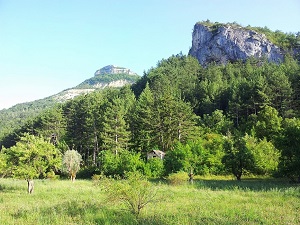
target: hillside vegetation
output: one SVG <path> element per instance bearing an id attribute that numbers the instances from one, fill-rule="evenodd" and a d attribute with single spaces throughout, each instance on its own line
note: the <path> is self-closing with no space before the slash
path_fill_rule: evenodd
<path id="1" fill-rule="evenodd" d="M 299 109 L 300 73 L 299 63 L 287 56 L 285 62 L 278 65 L 250 58 L 246 63 L 239 62 L 222 65 L 212 64 L 205 68 L 201 67 L 196 59 L 180 54 L 160 61 L 156 67 L 151 69 L 132 87 L 127 86 L 120 89 L 110 89 L 81 96 L 60 106 L 47 111 L 1 139 L 2 148 L 1 152 L 2 166 L 0 170 L 2 176 L 13 177 L 18 175 L 23 162 L 19 161 L 20 167 L 16 166 L 12 170 L 10 165 L 16 165 L 16 154 L 27 147 L 13 147 L 25 133 L 49 140 L 53 134 L 58 138 L 55 144 L 62 154 L 69 148 L 76 150 L 81 154 L 83 161 L 83 168 L 79 175 L 89 177 L 95 173 L 102 173 L 108 176 L 124 176 L 127 171 L 139 171 L 149 177 L 160 177 L 181 171 L 202 175 L 209 174 L 217 175 L 232 174 L 239 180 L 246 174 L 286 176 L 293 181 L 298 181 L 300 163 L 299 146 L 300 128 Z M 167 153 L 164 160 L 146 160 L 146 153 L 156 148 Z M 35 176 L 42 178 L 52 173 L 60 174 L 60 170 L 55 167 L 48 167 L 42 173 L 33 165 L 36 170 Z"/>
<path id="2" fill-rule="evenodd" d="M 50 109 L 54 107 L 61 102 L 64 97 L 61 97 L 57 99 L 57 95 L 54 95 L 49 97 L 42 99 L 30 102 L 22 103 L 16 105 L 8 109 L 0 110 L 0 140 L 4 137 L 14 132 L 14 129 L 18 129 L 23 126 L 27 123 L 29 123 L 31 119 L 40 114 L 45 110 Z M 137 81 L 141 77 L 133 74 L 132 75 L 126 74 L 103 74 L 97 75 L 91 78 L 86 80 L 74 88 L 68 90 L 77 89 L 97 89 L 97 84 L 107 84 L 114 81 L 123 80 L 131 84 Z M 64 96 L 64 91 L 58 94 L 60 96 Z"/>
<path id="3" fill-rule="evenodd" d="M 125 74 L 102 74 L 98 75 L 95 75 L 95 76 L 91 78 L 86 80 L 77 86 L 75 87 L 78 88 L 90 88 L 97 84 L 102 83 L 108 83 L 119 80 L 125 80 L 129 82 L 130 83 L 135 83 L 140 77 L 139 75 Z"/>
<path id="4" fill-rule="evenodd" d="M 8 109 L 4 109 L 0 110 L 0 140 L 6 135 L 7 135 L 14 132 L 14 130 L 19 128 L 23 126 L 29 118 L 33 118 L 37 116 L 45 110 L 48 109 L 52 108 L 55 104 L 58 104 L 54 101 L 55 100 L 50 98 L 46 98 L 44 99 L 26 103 L 21 103 L 14 106 Z"/>
<path id="5" fill-rule="evenodd" d="M 212 63 L 202 67 L 194 57 L 178 54 L 162 60 L 154 67 L 149 70 L 134 84 L 117 88 L 108 88 L 79 96 L 62 104 L 55 104 L 50 98 L 48 104 L 41 102 L 28 108 L 24 105 L 15 106 L 14 111 L 3 110 L 0 114 L 2 128 L 0 135 L 0 224 L 192 224 L 299 224 L 300 190 L 300 63 L 287 54 L 281 64 L 270 63 L 265 59 L 251 58 L 222 65 Z M 115 79 L 105 75 L 94 77 L 78 85 L 83 88 L 100 82 L 108 82 Z M 128 79 L 127 75 L 118 75 L 116 79 Z M 26 179 L 30 188 L 26 194 Z M 282 47 L 290 48 L 292 41 Z M 220 25 L 213 23 L 211 30 Z M 18 112 L 18 106 L 25 114 Z"/>

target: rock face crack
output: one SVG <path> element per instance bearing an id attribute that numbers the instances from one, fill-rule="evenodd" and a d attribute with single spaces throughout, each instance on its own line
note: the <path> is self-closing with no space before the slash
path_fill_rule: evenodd
<path id="1" fill-rule="evenodd" d="M 223 64 L 240 60 L 245 61 L 247 58 L 252 57 L 259 58 L 264 57 L 270 62 L 279 63 L 283 61 L 284 53 L 281 49 L 268 40 L 265 35 L 257 32 L 239 27 L 233 27 L 229 25 L 223 25 L 217 28 L 213 29 L 202 24 L 198 23 L 194 26 L 192 38 L 192 46 L 189 52 L 190 55 L 196 57 L 201 65 L 204 66 L 213 61 L 217 63 Z"/>

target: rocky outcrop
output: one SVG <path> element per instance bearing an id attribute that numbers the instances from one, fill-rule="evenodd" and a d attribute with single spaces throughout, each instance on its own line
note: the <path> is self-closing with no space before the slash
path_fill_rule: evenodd
<path id="1" fill-rule="evenodd" d="M 119 88 L 124 86 L 128 84 L 133 84 L 127 80 L 115 80 L 117 81 L 112 81 L 108 83 L 98 83 L 91 86 L 90 87 L 90 88 L 83 89 L 79 88 L 73 88 L 65 90 L 53 96 L 54 99 L 59 102 L 64 102 L 67 100 L 72 99 L 78 95 L 87 94 L 96 90 L 97 89 L 102 89 L 110 87 L 111 88 Z"/>
<path id="2" fill-rule="evenodd" d="M 215 62 L 219 64 L 226 64 L 227 62 L 231 62 L 239 60 L 245 60 L 250 57 L 260 58 L 265 57 L 271 62 L 279 63 L 283 61 L 283 51 L 268 40 L 264 35 L 248 29 L 240 27 L 240 26 L 224 25 L 213 27 L 206 26 L 198 22 L 194 27 L 192 39 L 192 46 L 189 52 L 189 54 L 197 58 L 200 64 L 204 66 L 211 62 Z"/>
<path id="3" fill-rule="evenodd" d="M 70 99 L 72 99 L 78 95 L 87 94 L 94 91 L 96 89 L 67 89 L 51 97 L 54 99 L 59 102 L 64 102 Z"/>
<path id="4" fill-rule="evenodd" d="M 91 78 L 86 80 L 80 84 L 73 88 L 68 89 L 61 92 L 53 96 L 56 101 L 63 102 L 67 100 L 72 99 L 76 96 L 89 93 L 95 91 L 96 89 L 113 88 L 119 88 L 129 84 L 130 85 L 136 82 L 140 77 L 129 69 L 109 65 L 100 69 L 95 72 L 95 76 Z"/>
<path id="5" fill-rule="evenodd" d="M 120 80 L 112 81 L 108 83 L 98 83 L 92 86 L 97 89 L 103 89 L 107 87 L 117 88 L 122 87 L 128 84 L 132 84 L 133 83 L 127 80 L 122 79 Z"/>
<path id="6" fill-rule="evenodd" d="M 109 66 L 106 66 L 98 70 L 94 73 L 95 77 L 96 75 L 113 74 L 124 74 L 135 75 L 137 74 L 133 72 L 129 69 L 122 67 L 120 67 L 112 65 L 107 65 Z"/>

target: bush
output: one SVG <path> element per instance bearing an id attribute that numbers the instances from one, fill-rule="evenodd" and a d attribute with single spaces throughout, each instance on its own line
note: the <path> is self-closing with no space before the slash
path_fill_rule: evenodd
<path id="1" fill-rule="evenodd" d="M 60 176 L 55 174 L 53 171 L 50 171 L 49 173 L 48 171 L 46 175 L 47 179 L 56 180 L 60 178 Z"/>
<path id="2" fill-rule="evenodd" d="M 180 172 L 170 174 L 167 179 L 168 183 L 172 185 L 181 185 L 187 183 L 188 179 L 189 178 L 187 173 L 182 171 L 178 171 Z"/>
<path id="3" fill-rule="evenodd" d="M 90 167 L 85 167 L 81 168 L 77 174 L 76 175 L 77 178 L 84 179 L 91 179 L 94 174 L 98 172 L 99 169 L 97 167 L 93 166 L 88 166 Z"/>
<path id="4" fill-rule="evenodd" d="M 92 176 L 92 180 L 94 185 L 99 187 L 104 190 L 105 190 L 109 187 L 113 185 L 111 185 L 111 182 L 112 184 L 111 179 L 107 178 L 103 173 L 99 174 L 95 174 Z"/>
<path id="5" fill-rule="evenodd" d="M 167 175 L 168 174 L 175 173 L 179 171 L 187 171 L 192 167 L 191 162 L 194 157 L 195 157 L 192 153 L 191 147 L 189 144 L 185 145 L 181 143 L 177 143 L 173 150 L 168 152 L 165 157 L 164 160 L 165 171 Z"/>
<path id="6" fill-rule="evenodd" d="M 149 159 L 145 165 L 144 172 L 147 177 L 155 178 L 159 178 L 163 176 L 164 171 L 164 167 L 163 160 L 156 158 L 151 158 L 153 159 Z"/>
<path id="7" fill-rule="evenodd" d="M 144 167 L 144 163 L 142 159 L 140 158 L 140 154 L 133 153 L 128 151 L 129 150 L 121 150 L 117 155 L 114 153 L 110 151 L 104 151 L 101 156 L 101 166 L 102 164 L 101 171 L 107 176 L 111 176 L 115 177 L 117 176 L 121 177 L 125 177 L 126 172 L 142 171 Z"/>
<path id="8" fill-rule="evenodd" d="M 99 181 L 102 177 L 104 175 L 100 174 L 95 174 L 92 176 L 92 180 L 95 181 Z"/>
<path id="9" fill-rule="evenodd" d="M 128 210 L 137 217 L 138 217 L 141 211 L 144 207 L 150 203 L 157 201 L 157 189 L 139 172 L 135 171 L 135 172 L 126 173 L 126 180 L 111 181 L 110 184 L 106 185 L 106 190 L 108 193 L 108 199 L 110 202 L 123 203 Z"/>

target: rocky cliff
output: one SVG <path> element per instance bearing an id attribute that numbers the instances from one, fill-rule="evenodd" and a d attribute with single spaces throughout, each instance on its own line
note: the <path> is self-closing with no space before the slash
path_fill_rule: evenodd
<path id="1" fill-rule="evenodd" d="M 96 75 L 113 74 L 122 74 L 137 75 L 137 74 L 133 72 L 129 69 L 122 67 L 120 67 L 112 65 L 107 65 L 109 66 L 106 66 L 98 70 L 94 73 L 95 77 Z"/>
<path id="2" fill-rule="evenodd" d="M 216 26 L 209 26 L 201 23 L 195 24 L 192 36 L 192 46 L 189 52 L 189 54 L 197 58 L 200 64 L 204 66 L 211 62 L 214 62 L 222 64 L 239 60 L 245 60 L 250 57 L 260 58 L 264 57 L 268 59 L 268 61 L 278 63 L 282 61 L 284 53 L 280 48 L 269 41 L 264 34 L 259 33 L 252 30 L 244 28 L 240 26 L 235 26 L 228 24 L 224 24 Z"/>
<path id="3" fill-rule="evenodd" d="M 68 89 L 61 92 L 53 96 L 56 101 L 63 102 L 70 99 L 82 94 L 86 94 L 96 90 L 97 89 L 103 89 L 108 87 L 113 88 L 119 88 L 126 85 L 135 83 L 140 77 L 129 69 L 123 67 L 119 67 L 111 65 L 108 65 L 98 70 L 94 73 L 94 77 L 90 78 L 73 88 Z"/>

